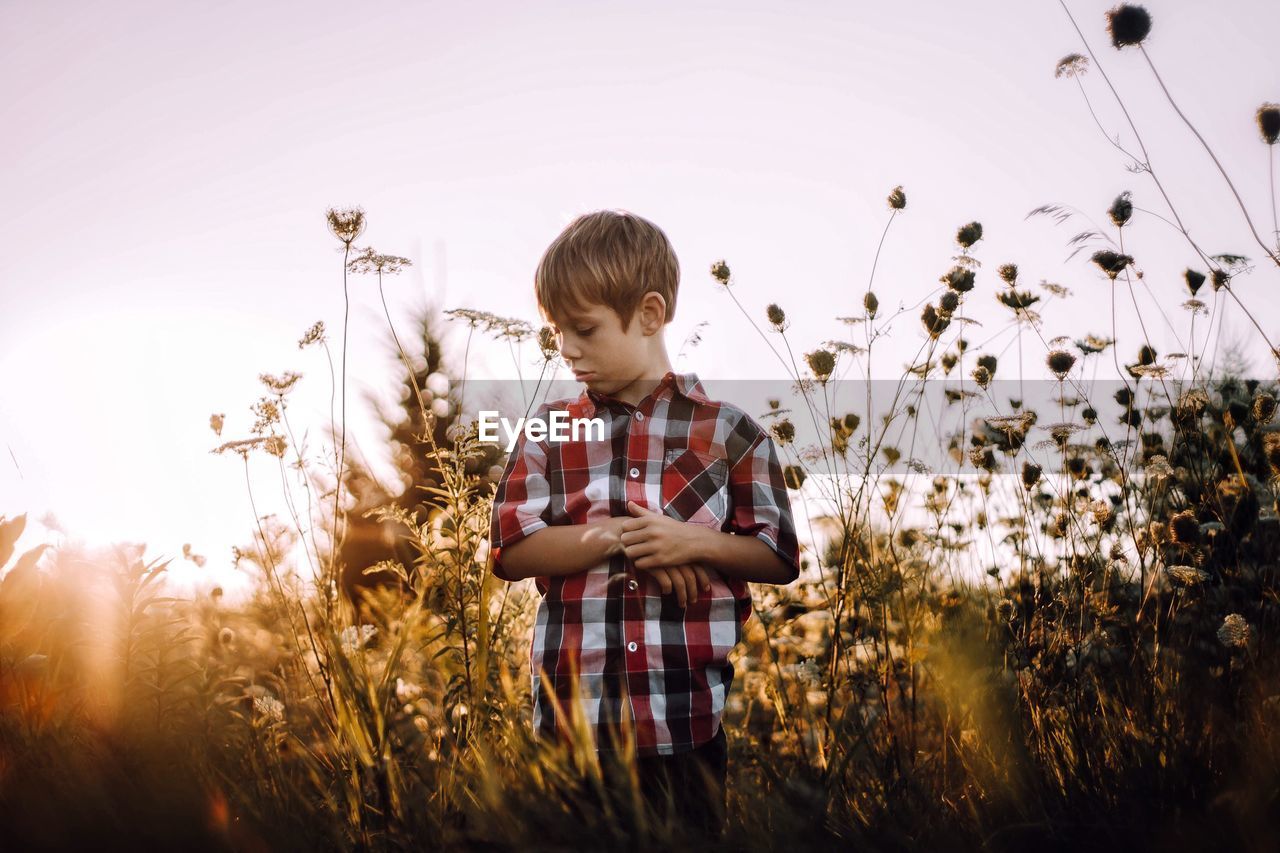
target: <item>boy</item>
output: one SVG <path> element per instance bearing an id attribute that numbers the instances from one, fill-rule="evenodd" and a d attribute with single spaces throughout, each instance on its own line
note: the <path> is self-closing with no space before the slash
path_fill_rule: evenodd
<path id="1" fill-rule="evenodd" d="M 672 371 L 663 331 L 674 315 L 679 278 L 678 262 L 664 233 L 648 220 L 625 212 L 603 211 L 578 217 L 547 249 L 534 277 L 539 309 L 553 326 L 562 357 L 586 388 L 581 397 L 543 404 L 533 416 L 544 420 L 550 411 L 567 411 L 569 418 L 601 418 L 606 424 L 604 440 L 530 441 L 523 434 L 507 463 L 496 492 L 491 529 L 492 572 L 506 582 L 534 576 L 541 597 L 531 651 L 535 732 L 541 737 L 567 728 L 575 691 L 600 753 L 621 750 L 633 740 L 641 785 L 650 798 L 672 794 L 684 818 L 718 835 L 725 806 L 725 736 L 719 724 L 734 672 L 727 658 L 752 611 L 748 581 L 787 585 L 799 575 L 797 538 L 777 452 L 767 433 L 738 407 L 708 399 L 696 376 Z"/>

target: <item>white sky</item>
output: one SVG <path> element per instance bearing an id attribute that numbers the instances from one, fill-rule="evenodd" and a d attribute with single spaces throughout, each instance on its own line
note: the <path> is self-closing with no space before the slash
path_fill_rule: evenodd
<path id="1" fill-rule="evenodd" d="M 1149 178 L 1131 174 L 1091 121 L 1073 81 L 1053 79 L 1056 60 L 1082 47 L 1057 2 L 724 3 L 180 3 L 123 1 L 109 4 L 0 3 L 0 235 L 0 514 L 54 515 L 71 534 L 93 541 L 146 541 L 149 556 L 178 556 L 185 541 L 219 566 L 252 527 L 239 458 L 210 456 L 209 413 L 228 413 L 226 437 L 246 436 L 259 372 L 303 371 L 294 415 L 318 436 L 328 411 L 328 372 L 321 353 L 294 345 L 309 324 L 324 318 L 336 345 L 342 314 L 340 260 L 322 219 L 327 206 L 363 205 L 370 225 L 360 242 L 412 258 L 416 266 L 387 288 L 394 312 L 425 302 L 537 319 L 530 278 L 542 249 L 574 214 L 603 207 L 624 207 L 655 220 L 671 237 L 684 267 L 678 314 L 667 335 L 672 358 L 696 323 L 708 319 L 701 344 L 676 365 L 710 379 L 780 376 L 779 369 L 705 271 L 716 257 L 730 260 L 739 296 L 759 318 L 770 300 L 787 308 L 799 349 L 844 332 L 834 316 L 857 313 L 893 185 L 905 185 L 909 207 L 890 232 L 874 287 L 886 308 L 925 299 L 949 264 L 955 227 L 974 218 L 984 223 L 983 274 L 968 302 L 990 336 L 1005 320 L 993 297 L 996 264 L 1017 261 L 1028 284 L 1044 278 L 1071 286 L 1076 297 L 1046 313 L 1045 336 L 1112 332 L 1104 309 L 1110 285 L 1082 258 L 1064 265 L 1066 238 L 1085 227 L 1023 217 L 1044 202 L 1075 204 L 1101 223 L 1112 197 L 1129 188 L 1137 205 L 1164 212 Z M 1280 3 L 1149 3 L 1156 23 L 1148 48 L 1174 94 L 1218 152 L 1259 225 L 1270 230 L 1266 153 L 1252 119 L 1261 101 L 1280 101 Z M 1105 1 L 1070 4 L 1146 136 L 1152 158 L 1197 239 L 1211 251 L 1259 255 L 1225 186 L 1162 98 L 1139 53 L 1113 51 L 1104 34 Z M 376 449 L 360 391 L 383 393 L 396 382 L 375 287 L 357 278 L 353 291 L 347 410 L 356 439 Z M 1161 222 L 1138 216 L 1128 237 L 1151 289 L 1182 332 L 1180 272 L 1194 256 Z M 1235 287 L 1272 336 L 1280 339 L 1279 271 L 1262 266 Z M 921 338 L 917 310 L 900 320 L 875 373 L 894 378 Z M 255 486 L 261 512 L 280 510 L 278 474 L 258 456 Z M 1261 376 L 1271 369 L 1258 339 L 1234 308 L 1225 315 L 1226 336 L 1248 340 Z M 1095 70 L 1084 81 L 1108 130 L 1121 131 L 1118 113 Z M 511 376 L 508 353 L 490 344 L 471 375 Z M 1117 323 L 1124 357 L 1138 345 L 1131 309 Z M 1158 349 L 1179 349 L 1154 315 Z"/>

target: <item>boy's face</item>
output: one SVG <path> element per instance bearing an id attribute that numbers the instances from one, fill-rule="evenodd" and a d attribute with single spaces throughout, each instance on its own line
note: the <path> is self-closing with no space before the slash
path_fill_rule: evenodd
<path id="1" fill-rule="evenodd" d="M 576 378 L 592 390 L 612 396 L 641 378 L 649 364 L 650 356 L 643 318 L 645 306 L 640 307 L 633 316 L 628 329 L 624 330 L 619 315 L 609 306 L 593 304 L 567 316 L 553 319 L 552 327 L 556 332 L 561 355 L 574 372 Z"/>

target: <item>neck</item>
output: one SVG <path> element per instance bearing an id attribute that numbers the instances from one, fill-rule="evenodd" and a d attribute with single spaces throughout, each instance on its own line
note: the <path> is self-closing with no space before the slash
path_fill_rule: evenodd
<path id="1" fill-rule="evenodd" d="M 638 404 L 653 391 L 667 372 L 673 371 L 670 360 L 663 346 L 654 356 L 639 378 L 610 396 L 634 406 Z"/>

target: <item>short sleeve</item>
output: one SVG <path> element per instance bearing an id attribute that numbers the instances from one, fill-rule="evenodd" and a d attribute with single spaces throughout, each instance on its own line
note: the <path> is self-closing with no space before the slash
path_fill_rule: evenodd
<path id="1" fill-rule="evenodd" d="M 795 525 L 782 469 L 774 443 L 765 431 L 756 425 L 756 437 L 747 449 L 730 468 L 729 482 L 732 511 L 726 528 L 738 535 L 752 535 L 766 542 L 784 562 L 788 563 L 798 578 L 799 572 L 799 549 Z"/>
<path id="2" fill-rule="evenodd" d="M 509 456 L 497 487 L 491 513 L 490 548 L 493 574 L 501 580 L 511 581 L 500 565 L 501 550 L 548 526 L 551 518 L 550 487 L 547 475 L 547 448 L 543 442 L 531 441 L 521 432 L 516 445 Z M 531 417 L 543 417 L 550 407 L 544 403 Z"/>

